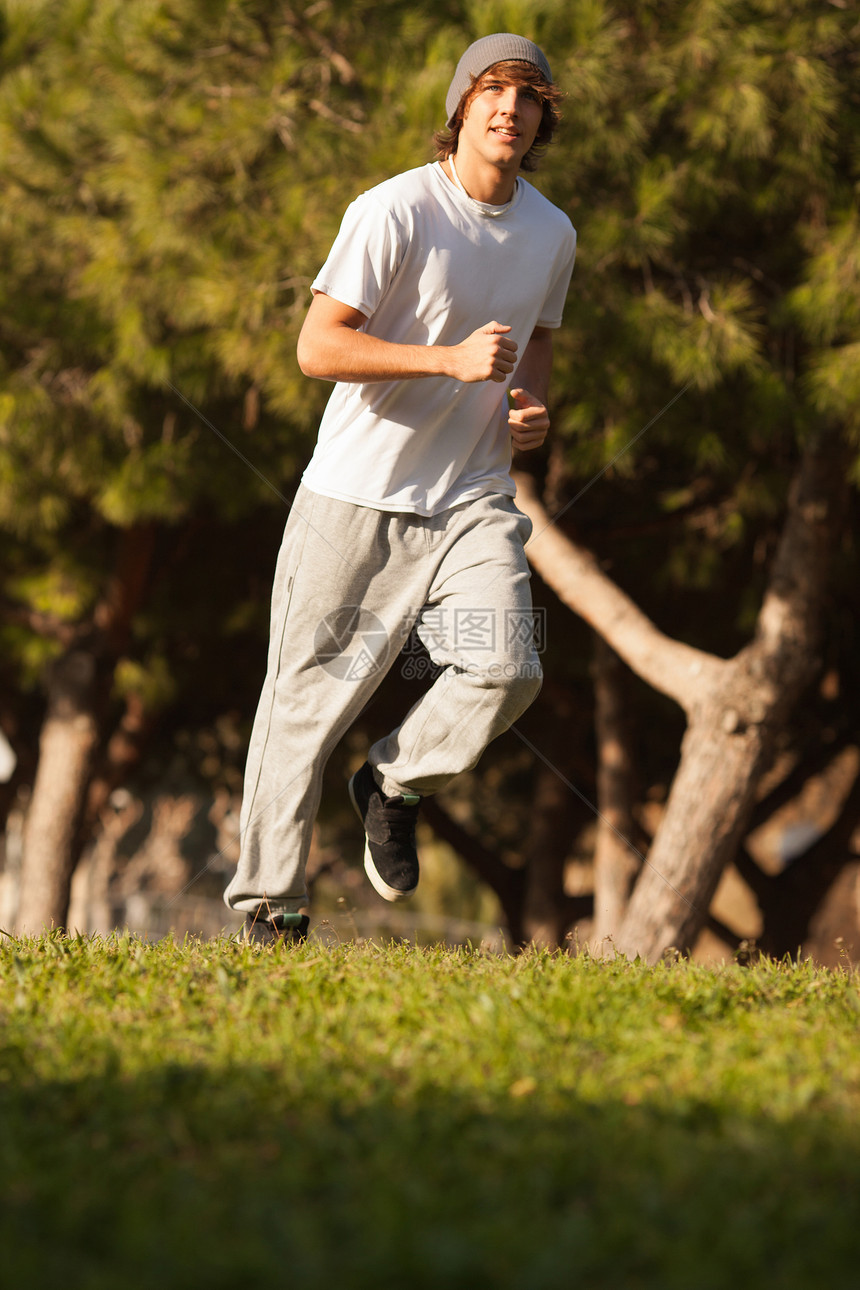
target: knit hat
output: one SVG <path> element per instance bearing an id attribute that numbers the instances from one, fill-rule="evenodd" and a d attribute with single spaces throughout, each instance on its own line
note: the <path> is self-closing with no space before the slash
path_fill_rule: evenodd
<path id="1" fill-rule="evenodd" d="M 544 54 L 536 44 L 524 37 L 508 33 L 495 33 L 475 41 L 465 52 L 459 61 L 446 97 L 447 124 L 450 129 L 462 95 L 472 85 L 472 77 L 478 77 L 495 63 L 510 60 L 527 62 L 536 66 L 548 82 L 552 82 L 551 70 Z"/>

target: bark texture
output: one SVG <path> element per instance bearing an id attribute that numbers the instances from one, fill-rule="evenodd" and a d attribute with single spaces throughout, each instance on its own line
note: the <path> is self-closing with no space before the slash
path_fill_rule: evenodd
<path id="1" fill-rule="evenodd" d="M 132 619 L 142 599 L 153 555 L 155 530 L 150 524 L 120 533 L 114 572 L 90 622 L 57 625 L 53 633 L 66 647 L 49 676 L 47 705 L 39 742 L 39 756 L 24 830 L 22 870 L 16 922 L 18 934 L 36 934 L 46 928 L 66 926 L 72 875 L 81 851 L 81 834 L 96 756 L 102 740 L 105 712 L 115 666 L 127 643 Z"/>
<path id="2" fill-rule="evenodd" d="M 594 910 L 591 943 L 593 953 L 601 953 L 608 939 L 617 937 L 628 903 L 631 891 L 641 868 L 642 856 L 635 839 L 637 830 L 633 809 L 634 760 L 631 746 L 627 698 L 624 682 L 624 665 L 600 635 L 595 635 L 592 671 L 595 695 L 595 729 L 597 753 L 597 804 L 599 812 L 594 858 Z"/>
<path id="3" fill-rule="evenodd" d="M 571 838 L 571 794 L 562 780 L 546 764 L 538 764 L 535 770 L 535 786 L 531 809 L 532 824 L 526 854 L 523 941 L 548 948 L 556 948 L 562 945 L 578 906 L 566 896 L 564 889 L 565 864 Z"/>
<path id="4" fill-rule="evenodd" d="M 801 691 L 815 669 L 822 603 L 831 555 L 840 530 L 846 477 L 844 452 L 835 436 L 823 436 L 807 445 L 791 488 L 784 526 L 753 640 L 734 659 L 724 660 L 666 637 L 600 569 L 594 557 L 566 537 L 543 508 L 531 479 L 519 476 L 517 503 L 533 522 L 534 535 L 527 548 L 532 564 L 565 603 L 593 626 L 637 674 L 681 705 L 689 722 L 666 811 L 633 891 L 615 943 L 620 952 L 654 961 L 671 947 L 687 952 L 708 917 L 709 904 L 725 864 L 733 857 L 747 829 L 760 776 L 769 763 L 777 734 L 782 730 Z"/>
<path id="5" fill-rule="evenodd" d="M 40 736 L 38 766 L 24 832 L 24 854 L 16 926 L 19 934 L 37 934 L 44 930 L 66 924 L 77 837 L 99 735 L 95 711 L 95 662 L 91 653 L 75 649 L 66 653 L 52 669 L 47 710 Z"/>

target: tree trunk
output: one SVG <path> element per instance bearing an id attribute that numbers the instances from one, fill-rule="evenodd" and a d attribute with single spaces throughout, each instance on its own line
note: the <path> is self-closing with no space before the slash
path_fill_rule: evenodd
<path id="1" fill-rule="evenodd" d="M 513 944 L 520 945 L 523 941 L 523 914 L 524 870 L 510 868 L 478 838 L 453 819 L 443 807 L 437 797 L 431 795 L 422 803 L 422 814 L 436 836 L 445 842 L 465 860 L 498 896 Z"/>
<path id="2" fill-rule="evenodd" d="M 820 610 L 831 555 L 841 524 L 846 475 L 844 448 L 835 438 L 823 435 L 805 448 L 790 494 L 786 520 L 753 641 L 734 660 L 722 660 L 666 637 L 600 569 L 594 557 L 564 536 L 540 504 L 528 476 L 519 480 L 517 503 L 533 522 L 534 535 L 527 549 L 533 565 L 564 602 L 591 623 L 638 674 L 682 705 L 689 722 L 667 808 L 635 888 L 616 943 L 621 952 L 655 961 L 671 946 L 687 952 L 707 918 L 709 904 L 725 863 L 732 857 L 747 828 L 759 777 L 770 761 L 775 739 L 815 666 Z"/>
<path id="3" fill-rule="evenodd" d="M 127 644 L 132 618 L 141 601 L 154 550 L 155 528 L 148 524 L 123 531 L 119 536 L 116 565 L 104 596 L 95 609 L 92 622 L 68 629 L 72 642 L 50 672 L 46 715 L 40 736 L 38 764 L 25 825 L 21 879 L 16 926 L 18 933 L 34 934 L 51 927 L 64 927 L 68 914 L 72 874 L 81 852 L 81 831 L 105 709 L 116 662 Z"/>
<path id="4" fill-rule="evenodd" d="M 96 714 L 96 669 L 93 654 L 76 648 L 66 653 L 55 665 L 50 682 L 47 713 L 41 730 L 38 767 L 24 832 L 24 854 L 16 926 L 18 934 L 37 934 L 46 929 L 64 926 L 67 915 L 75 852 L 75 843 L 85 803 L 93 759 L 99 736 Z"/>
<path id="5" fill-rule="evenodd" d="M 595 954 L 602 954 L 606 942 L 617 937 L 643 858 L 635 844 L 636 827 L 633 812 L 633 757 L 630 740 L 627 698 L 624 685 L 624 667 L 617 655 L 598 634 L 594 636 L 595 653 L 592 670 L 595 693 L 595 728 L 597 751 L 597 804 L 599 812 L 594 859 L 594 915 L 590 947 Z"/>
<path id="6" fill-rule="evenodd" d="M 672 946 L 683 952 L 691 948 L 708 915 L 710 904 L 721 875 L 745 834 L 760 776 L 769 763 L 774 736 L 781 723 L 755 724 L 733 730 L 731 700 L 736 698 L 740 686 L 730 675 L 725 681 L 726 701 L 713 694 L 695 713 L 684 737 L 680 764 L 671 788 L 667 807 L 634 890 L 616 941 L 617 949 L 631 956 L 640 954 L 652 961 Z"/>
<path id="7" fill-rule="evenodd" d="M 536 784 L 530 811 L 532 822 L 526 854 L 523 923 L 524 943 L 530 942 L 546 948 L 561 947 L 575 912 L 564 891 L 564 873 L 571 832 L 571 796 L 564 783 L 552 769 L 544 764 L 538 764 L 535 770 Z"/>

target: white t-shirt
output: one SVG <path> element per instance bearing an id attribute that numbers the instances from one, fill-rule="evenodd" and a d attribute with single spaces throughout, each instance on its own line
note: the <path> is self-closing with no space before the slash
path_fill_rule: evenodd
<path id="1" fill-rule="evenodd" d="M 436 162 L 395 177 L 360 195 L 347 209 L 338 236 L 311 288 L 362 312 L 369 319 L 361 330 L 396 343 L 453 346 L 490 321 L 509 325 L 521 357 L 535 327 L 558 328 L 575 256 L 576 234 L 567 216 L 520 177 L 512 201 L 503 207 L 484 207 L 456 188 Z M 376 382 L 337 382 L 322 419 L 317 446 L 302 480 L 311 491 L 373 508 L 429 516 L 492 491 L 514 496 L 505 382 L 460 383 L 447 376 Z"/>

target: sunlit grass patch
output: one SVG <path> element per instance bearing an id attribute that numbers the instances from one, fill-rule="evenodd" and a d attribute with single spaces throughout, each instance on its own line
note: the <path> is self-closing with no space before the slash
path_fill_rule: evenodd
<path id="1" fill-rule="evenodd" d="M 251 1275 L 282 1275 L 295 1284 L 357 1286 L 570 1286 L 717 1287 L 757 1284 L 764 1269 L 774 1285 L 801 1289 L 855 1269 L 858 1249 L 852 1202 L 860 1178 L 860 995 L 857 975 L 775 963 L 716 970 L 680 962 L 652 967 L 535 952 L 512 958 L 434 948 L 307 944 L 284 953 L 222 941 L 147 944 L 130 937 L 68 939 L 54 936 L 0 945 L 0 1228 L 6 1275 L 12 1285 L 140 1286 L 235 1285 Z"/>

